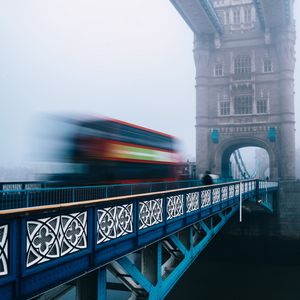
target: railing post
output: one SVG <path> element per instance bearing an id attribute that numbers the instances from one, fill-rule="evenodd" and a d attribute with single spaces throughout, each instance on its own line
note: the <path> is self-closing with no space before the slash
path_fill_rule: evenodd
<path id="1" fill-rule="evenodd" d="M 105 300 L 107 299 L 106 284 L 106 267 L 101 267 L 103 268 L 98 269 L 97 288 L 97 300 Z"/>
<path id="2" fill-rule="evenodd" d="M 259 179 L 256 179 L 256 193 L 255 191 L 256 197 L 256 202 L 258 202 L 259 198 Z"/>
<path id="3" fill-rule="evenodd" d="M 30 192 L 26 191 L 26 207 L 29 207 L 29 193 Z"/>
<path id="4" fill-rule="evenodd" d="M 265 201 L 268 205 L 268 183 L 266 180 L 266 197 Z"/>
<path id="5" fill-rule="evenodd" d="M 240 205 L 239 210 L 239 221 L 241 224 L 242 220 L 242 181 L 240 181 L 240 187 L 239 189 L 240 193 L 240 197 L 239 201 Z"/>

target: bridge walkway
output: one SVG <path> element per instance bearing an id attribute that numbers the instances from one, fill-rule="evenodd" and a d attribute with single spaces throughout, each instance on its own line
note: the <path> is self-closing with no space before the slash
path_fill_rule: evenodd
<path id="1" fill-rule="evenodd" d="M 6 299 L 24 299 L 36 296 L 52 288 L 75 279 L 87 288 L 83 282 L 85 277 L 94 274 L 96 291 L 95 295 L 100 299 L 105 299 L 107 286 L 106 281 L 106 269 L 115 274 L 136 297 L 145 297 L 151 299 L 162 299 L 169 291 L 183 273 L 214 236 L 218 233 L 231 216 L 238 211 L 242 202 L 251 199 L 259 199 L 262 195 L 271 194 L 277 191 L 277 183 L 254 180 L 245 180 L 241 182 L 222 183 L 209 186 L 198 186 L 171 190 L 101 199 L 23 208 L 0 210 L 0 294 Z M 136 263 L 131 257 L 132 252 L 141 257 L 141 263 Z M 85 299 L 78 288 L 79 299 Z"/>

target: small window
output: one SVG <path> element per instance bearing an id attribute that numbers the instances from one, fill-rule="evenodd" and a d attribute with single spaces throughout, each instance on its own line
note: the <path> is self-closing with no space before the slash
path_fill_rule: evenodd
<path id="1" fill-rule="evenodd" d="M 240 10 L 234 10 L 233 13 L 233 23 L 236 24 L 240 24 Z"/>
<path id="2" fill-rule="evenodd" d="M 224 101 L 220 102 L 220 115 L 230 115 L 230 102 L 228 101 Z"/>
<path id="3" fill-rule="evenodd" d="M 218 77 L 223 76 L 223 67 L 222 63 L 217 63 L 215 66 L 215 76 Z"/>
<path id="4" fill-rule="evenodd" d="M 256 104 L 257 104 L 257 113 L 259 114 L 263 114 L 267 113 L 267 100 L 263 99 L 264 100 L 258 100 Z"/>
<path id="5" fill-rule="evenodd" d="M 272 72 L 272 63 L 271 59 L 267 58 L 268 59 L 264 59 L 263 68 L 264 73 L 267 73 Z"/>
<path id="6" fill-rule="evenodd" d="M 230 23 L 230 13 L 228 9 L 225 14 L 225 22 L 228 26 Z"/>
<path id="7" fill-rule="evenodd" d="M 234 62 L 234 73 L 236 74 L 240 74 L 251 73 L 251 58 L 248 56 L 239 56 L 241 57 L 237 57 Z"/>
<path id="8" fill-rule="evenodd" d="M 234 99 L 234 113 L 237 114 L 252 114 L 252 96 L 248 95 L 245 95 L 241 96 L 236 96 Z"/>
<path id="9" fill-rule="evenodd" d="M 244 22 L 248 24 L 251 23 L 252 19 L 251 21 L 251 8 L 245 8 L 244 11 Z"/>

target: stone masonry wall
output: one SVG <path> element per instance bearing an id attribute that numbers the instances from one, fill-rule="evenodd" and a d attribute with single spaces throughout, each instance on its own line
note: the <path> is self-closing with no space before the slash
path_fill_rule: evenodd
<path id="1" fill-rule="evenodd" d="M 280 226 L 280 233 L 279 231 L 280 236 L 284 238 L 299 239 L 300 237 L 300 181 L 281 181 L 279 187 L 278 199 L 277 206 L 278 211 L 277 220 Z"/>
<path id="2" fill-rule="evenodd" d="M 279 185 L 279 189 L 278 193 L 274 194 L 274 213 L 270 214 L 260 206 L 256 204 L 246 202 L 243 212 L 243 223 L 238 223 L 238 216 L 234 216 L 225 229 L 225 234 L 244 237 L 260 237 L 277 240 L 277 239 L 286 240 L 298 240 L 300 237 L 300 181 L 281 181 Z"/>

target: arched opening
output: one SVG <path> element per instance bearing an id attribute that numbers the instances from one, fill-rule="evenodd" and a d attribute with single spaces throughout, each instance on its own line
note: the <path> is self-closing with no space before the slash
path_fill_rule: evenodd
<path id="1" fill-rule="evenodd" d="M 219 143 L 215 150 L 212 154 L 211 159 L 211 169 L 214 173 L 219 175 L 223 178 L 228 178 L 233 177 L 231 166 L 231 155 L 237 150 L 245 148 L 245 150 L 240 150 L 241 155 L 248 161 L 249 160 L 248 164 L 253 166 L 257 165 L 256 169 L 257 171 L 257 177 L 261 176 L 262 178 L 265 176 L 269 176 L 270 179 L 274 180 L 278 180 L 279 169 L 278 152 L 272 143 L 261 138 L 252 136 L 233 136 Z M 255 156 L 256 150 L 257 148 L 262 150 L 257 150 L 257 157 L 260 156 L 264 158 L 259 160 L 262 163 L 258 163 L 258 160 Z M 265 162 L 267 162 L 267 166 L 264 166 Z M 248 150 L 253 147 L 255 149 Z M 248 171 L 250 174 L 254 172 Z"/>
<path id="2" fill-rule="evenodd" d="M 259 178 L 262 179 L 270 178 L 270 160 L 268 152 L 264 149 L 259 147 L 244 147 L 236 150 L 232 153 L 229 159 L 229 177 L 235 179 Z"/>
<path id="3" fill-rule="evenodd" d="M 256 177 L 264 178 L 268 176 L 269 178 L 274 180 L 278 179 L 278 170 L 279 172 L 278 163 L 278 154 L 275 150 L 272 143 L 256 137 L 241 137 L 233 136 L 219 144 L 213 155 L 213 166 L 212 170 L 223 178 L 234 178 L 231 165 L 234 158 L 234 152 L 239 150 L 244 163 L 249 169 L 248 173 L 252 176 L 256 170 Z M 233 159 L 230 158 L 233 154 Z"/>

